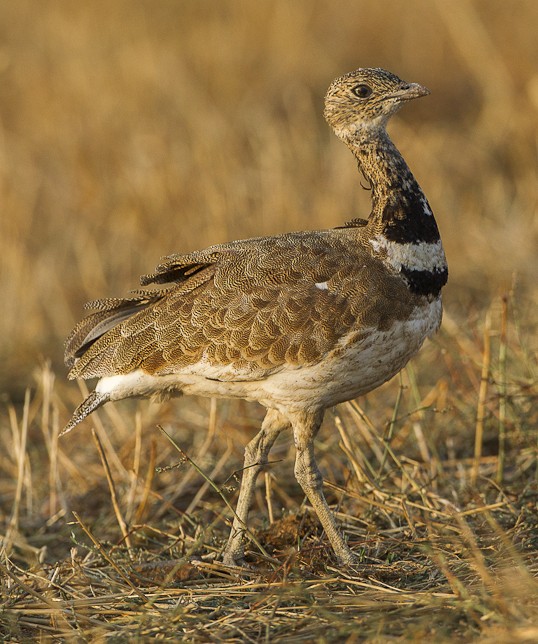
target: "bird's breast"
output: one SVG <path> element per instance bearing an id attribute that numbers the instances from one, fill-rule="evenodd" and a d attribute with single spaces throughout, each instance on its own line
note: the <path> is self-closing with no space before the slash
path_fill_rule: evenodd
<path id="1" fill-rule="evenodd" d="M 308 406 L 325 408 L 354 398 L 371 391 L 397 374 L 418 351 L 426 338 L 435 333 L 440 326 L 442 315 L 441 299 L 439 297 L 415 307 L 408 319 L 395 321 L 388 329 L 371 328 L 352 331 L 342 338 L 337 347 L 321 361 L 314 365 L 293 369 L 285 369 L 268 377 L 262 384 L 264 395 L 257 399 L 268 406 L 277 403 L 282 409 Z"/>

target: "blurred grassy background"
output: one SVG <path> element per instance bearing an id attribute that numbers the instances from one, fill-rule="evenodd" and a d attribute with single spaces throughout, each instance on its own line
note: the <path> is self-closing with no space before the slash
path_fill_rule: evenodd
<path id="1" fill-rule="evenodd" d="M 538 642 L 538 453 L 536 379 L 538 269 L 537 170 L 538 126 L 538 3 L 534 0 L 337 0 L 93 0 L 8 1 L 0 2 L 0 575 L 0 634 L 8 641 L 103 640 L 111 635 L 143 642 L 155 637 L 193 641 L 397 641 Z M 123 295 L 168 252 L 184 252 L 231 239 L 309 228 L 326 228 L 369 213 L 369 193 L 362 189 L 353 158 L 322 121 L 323 95 L 332 78 L 360 66 L 381 66 L 430 88 L 433 95 L 405 107 L 389 128 L 428 196 L 440 225 L 450 265 L 443 329 L 400 376 L 365 398 L 330 411 L 315 444 L 330 504 L 337 507 L 351 545 L 365 560 L 355 576 L 335 568 L 318 524 L 308 519 L 308 507 L 292 475 L 293 446 L 288 438 L 275 445 L 270 469 L 258 486 L 250 526 L 281 563 L 271 571 L 251 543 L 249 555 L 263 583 L 250 585 L 211 561 L 226 541 L 229 519 L 221 496 L 182 457 L 155 425 L 160 422 L 232 502 L 245 444 L 259 426 L 262 409 L 249 403 L 190 398 L 161 405 L 142 402 L 108 405 L 71 436 L 58 442 L 58 432 L 82 397 L 78 387 L 64 378 L 63 341 L 88 299 Z M 203 557 L 205 568 L 189 568 L 190 556 Z M 130 582 L 152 599 L 143 607 Z"/>
<path id="2" fill-rule="evenodd" d="M 183 2 L 170 1 L 95 0 L 90 3 L 21 1 L 0 3 L 0 288 L 3 304 L 0 319 L 1 390 L 19 400 L 37 364 L 49 359 L 61 375 L 63 339 L 81 314 L 84 300 L 122 294 L 138 285 L 138 275 L 151 271 L 162 254 L 188 251 L 226 240 L 298 229 L 330 227 L 369 212 L 369 194 L 361 188 L 352 155 L 332 136 L 322 117 L 324 91 L 334 77 L 360 66 L 384 66 L 407 80 L 420 82 L 432 89 L 432 96 L 405 108 L 390 129 L 427 194 L 439 221 L 449 258 L 451 277 L 445 300 L 449 316 L 461 323 L 482 312 L 496 295 L 509 291 L 516 280 L 523 320 L 529 321 L 530 305 L 537 292 L 537 239 L 538 45 L 536 39 L 538 4 L 533 0 L 510 3 L 503 0 L 436 2 L 431 0 L 334 2 L 328 0 Z"/>

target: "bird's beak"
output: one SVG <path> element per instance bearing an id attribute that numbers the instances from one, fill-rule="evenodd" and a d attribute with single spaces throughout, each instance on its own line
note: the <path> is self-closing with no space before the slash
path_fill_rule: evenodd
<path id="1" fill-rule="evenodd" d="M 417 83 L 412 83 L 402 86 L 399 90 L 394 93 L 394 97 L 400 100 L 404 101 L 413 99 L 425 96 L 430 94 L 430 90 L 423 86 Z"/>

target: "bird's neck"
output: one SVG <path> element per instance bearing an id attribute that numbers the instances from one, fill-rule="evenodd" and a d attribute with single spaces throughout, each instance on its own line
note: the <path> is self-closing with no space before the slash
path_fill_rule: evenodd
<path id="1" fill-rule="evenodd" d="M 359 168 L 372 187 L 372 210 L 368 222 L 376 232 L 382 234 L 390 241 L 401 243 L 437 242 L 440 238 L 439 233 L 432 211 L 424 194 L 402 156 L 384 129 L 380 129 L 374 136 L 365 136 L 346 142 L 358 161 Z"/>
<path id="2" fill-rule="evenodd" d="M 372 187 L 372 210 L 367 223 L 367 238 L 374 254 L 392 271 L 402 275 L 413 293 L 430 297 L 437 297 L 448 279 L 448 268 L 437 225 L 427 200 L 405 161 L 384 130 L 379 129 L 374 136 L 364 136 L 359 140 L 346 141 L 357 159 L 359 168 Z M 347 223 L 347 226 L 364 225 L 365 221 L 358 220 Z"/>

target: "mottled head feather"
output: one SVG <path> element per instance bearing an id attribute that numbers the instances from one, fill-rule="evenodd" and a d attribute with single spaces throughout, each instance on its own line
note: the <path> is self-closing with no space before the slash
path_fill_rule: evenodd
<path id="1" fill-rule="evenodd" d="M 360 135 L 369 136 L 375 135 L 380 128 L 384 128 L 387 121 L 400 107 L 403 102 L 429 94 L 429 90 L 419 84 L 406 82 L 388 71 L 378 68 L 360 68 L 338 78 L 332 82 L 326 94 L 324 116 L 337 135 L 344 140 Z"/>

